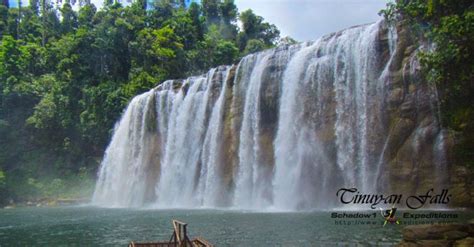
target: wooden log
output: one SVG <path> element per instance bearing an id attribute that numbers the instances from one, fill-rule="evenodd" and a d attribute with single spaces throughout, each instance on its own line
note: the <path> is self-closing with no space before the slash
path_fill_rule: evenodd
<path id="1" fill-rule="evenodd" d="M 183 222 L 176 220 L 172 220 L 174 231 L 169 241 L 167 242 L 140 243 L 136 243 L 132 241 L 127 247 L 214 247 L 208 241 L 200 237 L 197 238 L 191 241 L 187 235 L 187 224 Z"/>

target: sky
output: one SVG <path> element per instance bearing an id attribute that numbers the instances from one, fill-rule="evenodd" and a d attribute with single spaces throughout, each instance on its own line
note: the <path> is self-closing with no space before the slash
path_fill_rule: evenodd
<path id="1" fill-rule="evenodd" d="M 267 22 L 274 24 L 278 27 L 281 32 L 281 37 L 289 36 L 299 41 L 314 40 L 326 34 L 357 25 L 374 22 L 382 18 L 378 14 L 379 10 L 384 8 L 388 0 L 234 0 L 240 13 L 250 8 L 258 15 L 262 16 Z M 98 7 L 103 3 L 103 0 L 91 0 Z M 11 5 L 16 5 L 17 0 L 10 0 Z M 26 5 L 29 0 L 22 0 Z"/>
<path id="2" fill-rule="evenodd" d="M 234 0 L 240 12 L 250 8 L 258 15 L 264 17 L 265 21 L 276 25 L 281 32 L 281 37 L 289 36 L 299 41 L 314 40 L 326 34 L 338 31 L 342 29 L 357 25 L 375 22 L 381 18 L 378 14 L 379 10 L 384 9 L 388 0 Z"/>

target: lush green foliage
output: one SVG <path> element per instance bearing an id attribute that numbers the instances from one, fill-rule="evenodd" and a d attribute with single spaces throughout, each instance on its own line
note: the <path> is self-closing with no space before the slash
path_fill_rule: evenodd
<path id="1" fill-rule="evenodd" d="M 237 23 L 239 15 L 233 0 L 203 0 L 201 5 L 194 3 L 185 9 L 183 1 L 159 0 L 149 7 L 144 0 L 136 1 L 126 8 L 115 1 L 106 1 L 104 8 L 98 9 L 88 1 L 83 1 L 79 10 L 75 12 L 67 0 L 58 10 L 48 1 L 31 0 L 30 5 L 19 9 L 12 9 L 0 4 L 0 195 L 2 199 L 23 200 L 37 196 L 47 197 L 74 194 L 66 191 L 73 186 L 83 185 L 81 181 L 87 181 L 86 174 L 94 174 L 114 124 L 128 101 L 135 95 L 149 89 L 168 78 L 181 78 L 205 71 L 214 66 L 235 63 L 243 55 L 273 46 L 279 37 L 279 30 L 249 10 L 240 14 L 243 29 L 239 30 Z"/>
<path id="2" fill-rule="evenodd" d="M 387 9 L 382 12 L 388 20 L 405 20 L 418 32 L 422 34 L 421 42 L 427 41 L 433 45 L 431 49 L 421 54 L 421 60 L 425 74 L 428 80 L 436 85 L 440 95 L 443 119 L 445 125 L 459 133 L 461 139 L 456 148 L 457 156 L 460 162 L 474 164 L 474 43 L 474 3 L 469 0 L 400 0 L 395 3 L 390 3 Z"/>

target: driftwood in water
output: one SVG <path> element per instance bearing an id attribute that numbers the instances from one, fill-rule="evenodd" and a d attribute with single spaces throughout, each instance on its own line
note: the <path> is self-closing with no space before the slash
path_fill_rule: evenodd
<path id="1" fill-rule="evenodd" d="M 173 234 L 168 242 L 160 242 L 138 243 L 132 242 L 127 246 L 132 247 L 214 247 L 208 241 L 200 237 L 190 240 L 187 234 L 187 224 L 173 219 Z"/>

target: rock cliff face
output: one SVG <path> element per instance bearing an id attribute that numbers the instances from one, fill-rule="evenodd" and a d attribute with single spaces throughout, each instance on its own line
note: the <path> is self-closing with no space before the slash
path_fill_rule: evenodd
<path id="1" fill-rule="evenodd" d="M 472 220 L 465 224 L 443 224 L 425 225 L 409 226 L 404 228 L 402 232 L 403 234 L 403 240 L 396 246 L 401 247 L 429 247 L 433 246 L 446 247 L 452 246 L 469 247 L 474 245 L 474 221 Z"/>
<path id="2" fill-rule="evenodd" d="M 450 150 L 454 141 L 450 134 L 440 126 L 436 90 L 420 76 L 420 67 L 416 55 L 419 50 L 409 32 L 401 26 L 394 27 L 380 21 L 374 24 L 355 27 L 325 36 L 316 41 L 290 46 L 285 45 L 245 57 L 238 65 L 221 67 L 210 70 L 207 74 L 182 80 L 171 80 L 134 99 L 128 107 L 117 127 L 102 164 L 93 200 L 97 205 L 116 206 L 140 206 L 151 204 L 160 207 L 227 207 L 288 210 L 321 209 L 341 206 L 334 194 L 341 187 L 355 187 L 364 193 L 403 194 L 424 193 L 433 187 L 436 191 L 447 187 L 453 195 L 450 206 L 469 205 L 473 204 L 472 177 L 468 170 L 451 163 Z"/>

